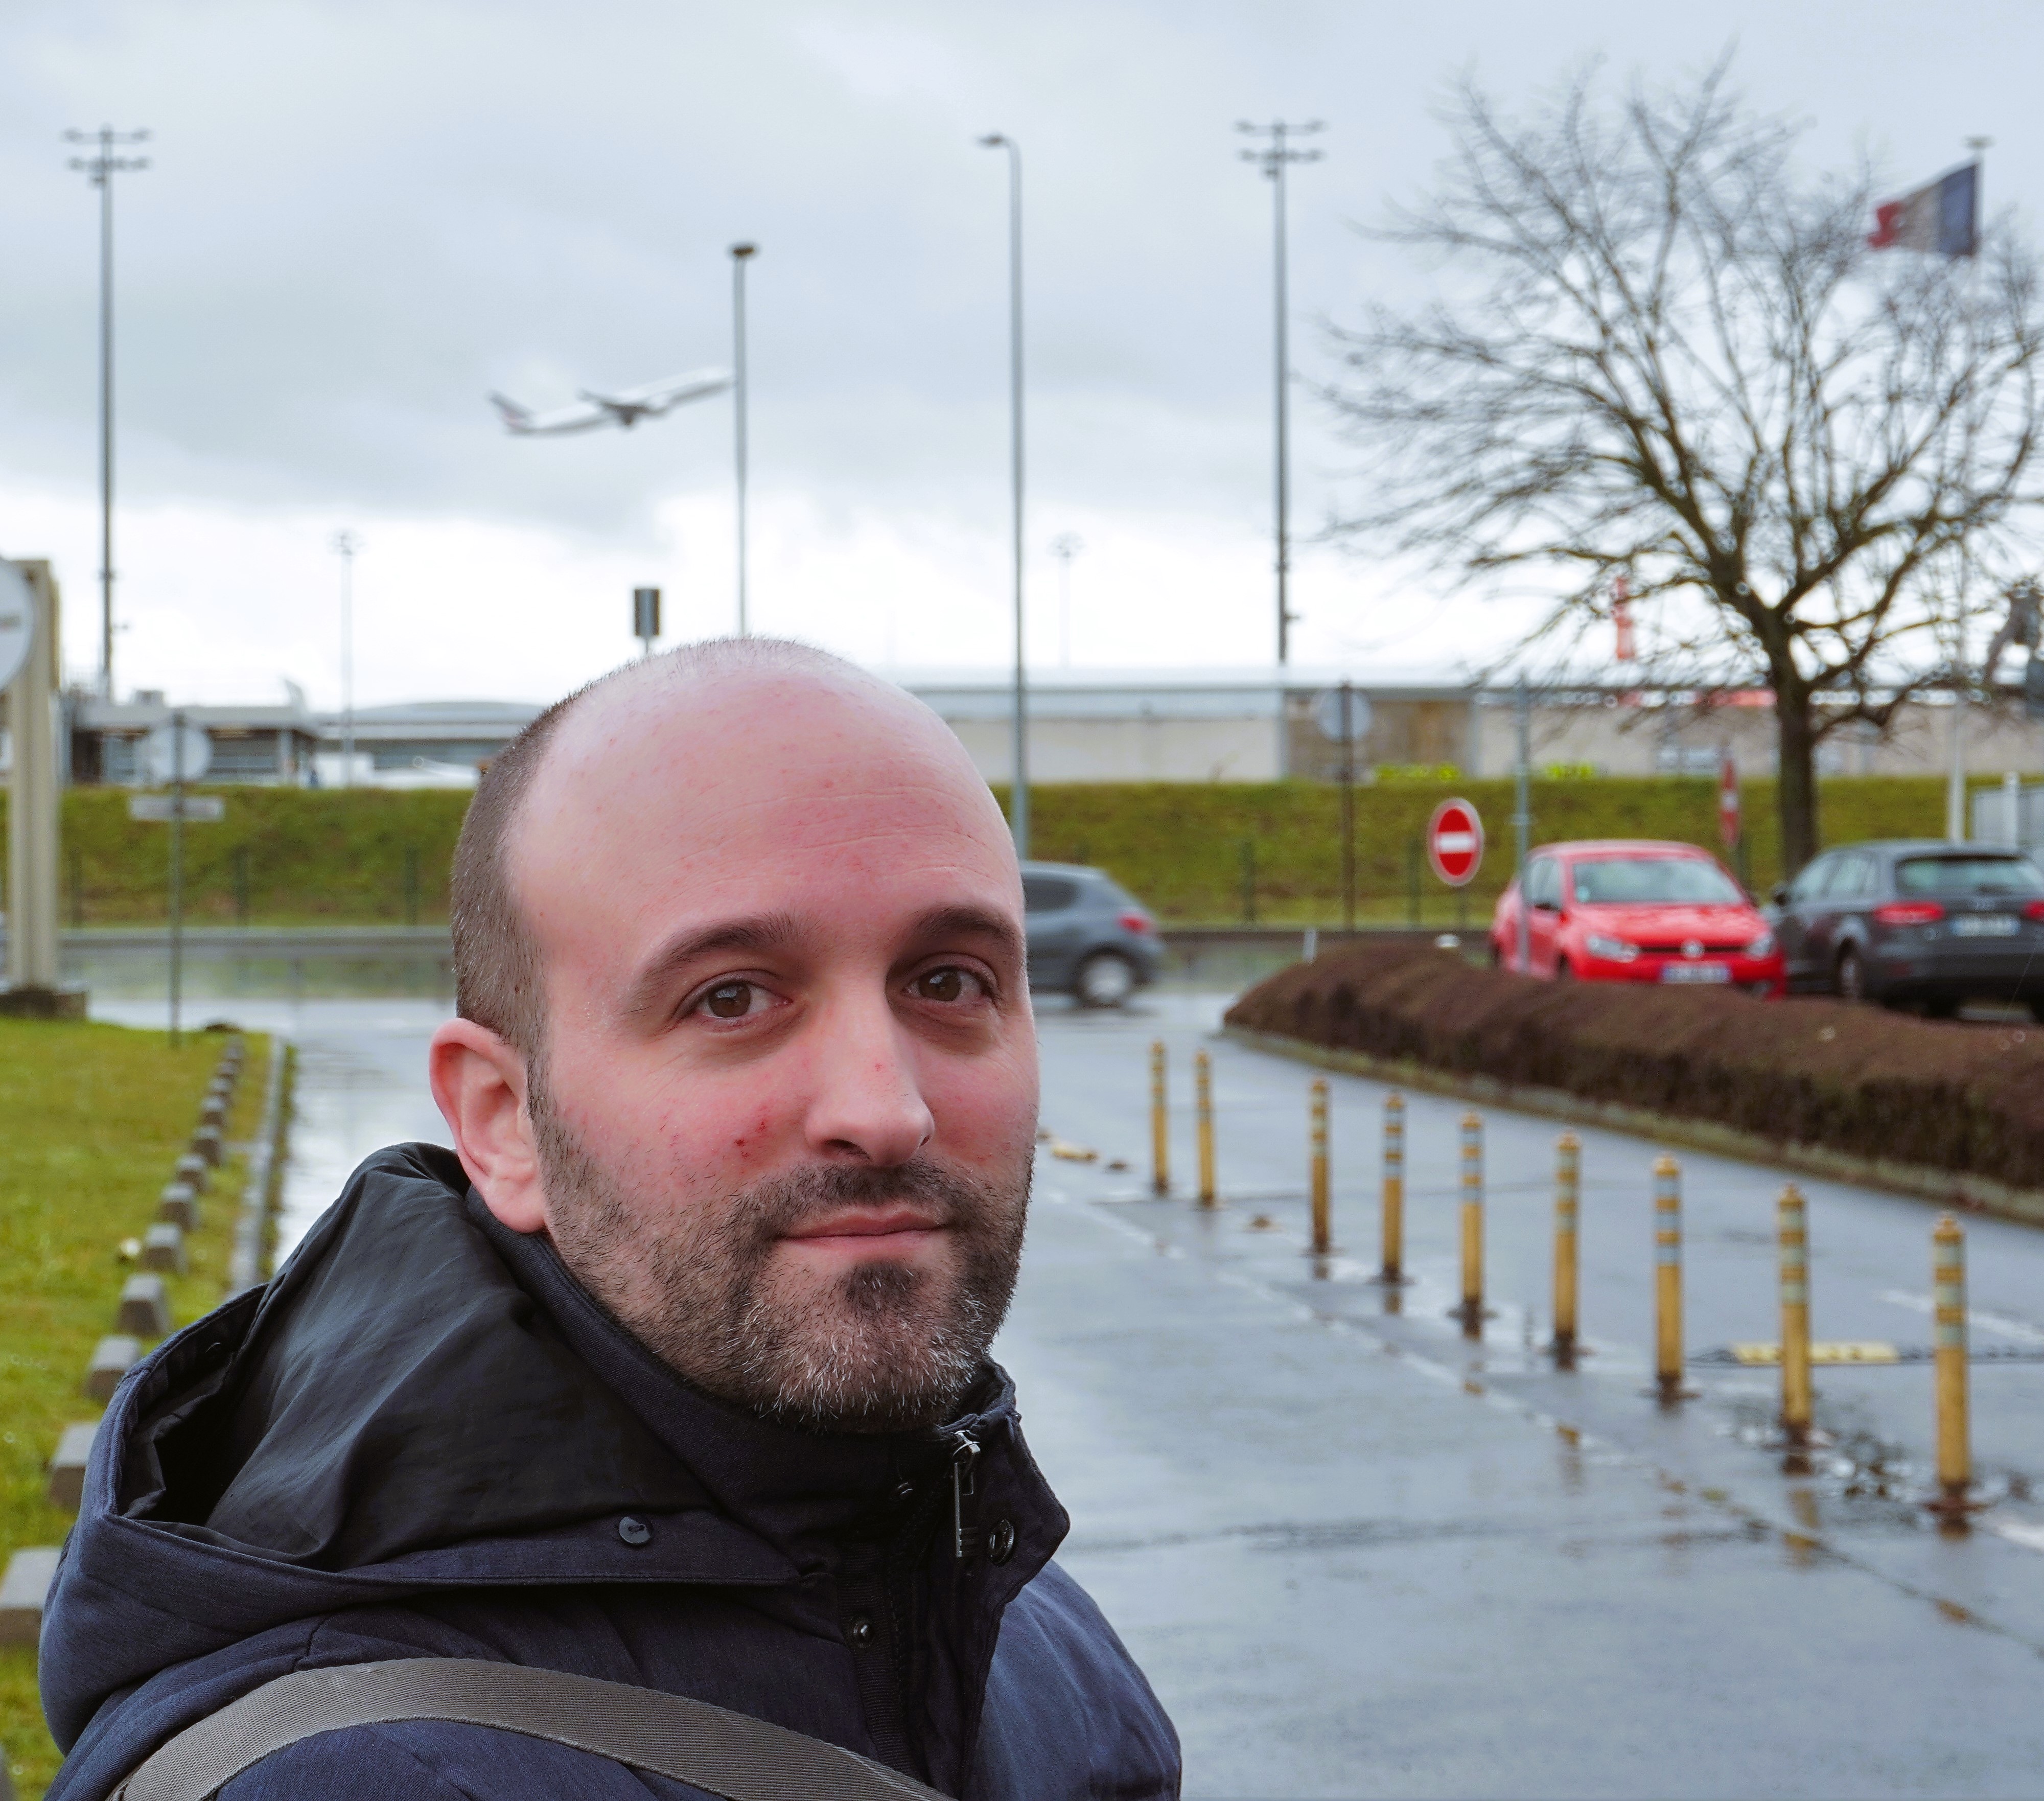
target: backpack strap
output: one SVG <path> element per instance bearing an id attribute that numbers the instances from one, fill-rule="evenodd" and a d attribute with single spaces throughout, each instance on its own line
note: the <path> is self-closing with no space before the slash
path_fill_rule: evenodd
<path id="1" fill-rule="evenodd" d="M 846 1801 L 942 1801 L 938 1791 L 884 1765 L 815 1738 L 685 1696 L 542 1668 L 479 1660 L 423 1658 L 299 1670 L 268 1682 L 166 1741 L 123 1781 L 110 1801 L 206 1801 L 227 1782 L 271 1753 L 313 1735 L 359 1726 L 438 1719 L 496 1728 L 574 1747 L 693 1785 L 726 1801 L 811 1801 L 824 1794 Z"/>

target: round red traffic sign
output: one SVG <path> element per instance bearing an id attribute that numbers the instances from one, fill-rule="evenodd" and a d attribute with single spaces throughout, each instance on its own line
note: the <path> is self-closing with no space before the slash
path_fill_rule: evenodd
<path id="1" fill-rule="evenodd" d="M 1473 879 L 1481 865 L 1485 843 L 1483 829 L 1478 813 L 1471 803 L 1458 798 L 1442 802 L 1431 816 L 1426 837 L 1427 855 L 1434 872 L 1443 883 L 1458 888 Z"/>

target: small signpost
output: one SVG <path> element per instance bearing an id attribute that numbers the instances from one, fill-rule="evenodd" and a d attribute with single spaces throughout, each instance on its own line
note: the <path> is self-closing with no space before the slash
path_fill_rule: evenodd
<path id="1" fill-rule="evenodd" d="M 1462 889 L 1473 879 L 1480 869 L 1485 847 L 1484 831 L 1477 810 L 1471 802 L 1458 798 L 1444 801 L 1436 807 L 1428 825 L 1425 841 L 1428 860 L 1436 877 L 1451 887 Z"/>
<path id="2" fill-rule="evenodd" d="M 661 636 L 661 591 L 658 587 L 644 587 L 633 589 L 633 633 L 642 643 L 642 656 L 651 657 L 655 641 Z"/>
<path id="3" fill-rule="evenodd" d="M 1718 783 L 1718 818 L 1721 841 L 1728 856 L 1733 859 L 1741 886 L 1751 888 L 1748 846 L 1743 835 L 1742 804 L 1739 771 L 1728 745 L 1722 752 Z"/>
<path id="4" fill-rule="evenodd" d="M 1314 710 L 1316 724 L 1324 738 L 1343 745 L 1342 781 L 1343 887 L 1345 930 L 1353 933 L 1355 927 L 1355 854 L 1354 795 L 1355 777 L 1355 747 L 1370 727 L 1371 710 L 1367 698 L 1355 692 L 1352 684 L 1346 683 L 1320 692 Z"/>
<path id="5" fill-rule="evenodd" d="M 225 817 L 225 801 L 217 797 L 187 795 L 185 784 L 202 778 L 210 767 L 212 742 L 202 729 L 188 725 L 182 711 L 176 711 L 167 725 L 158 727 L 143 741 L 140 760 L 146 776 L 171 786 L 168 795 L 133 795 L 129 804 L 129 818 L 133 821 L 168 823 L 171 829 L 168 885 L 169 939 L 169 1039 L 173 1049 L 181 1043 L 181 997 L 182 899 L 182 829 L 185 822 L 217 822 Z"/>

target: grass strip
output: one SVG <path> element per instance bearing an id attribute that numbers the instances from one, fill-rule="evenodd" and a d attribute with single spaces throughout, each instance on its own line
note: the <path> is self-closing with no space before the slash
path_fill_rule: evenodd
<path id="1" fill-rule="evenodd" d="M 120 1287 L 140 1265 L 122 1257 L 122 1241 L 140 1239 L 197 1122 L 201 1100 L 227 1040 L 221 1033 L 191 1033 L 173 1051 L 164 1033 L 105 1025 L 0 1021 L 0 1266 L 7 1271 L 6 1306 L 0 1310 L 0 1561 L 19 1547 L 61 1544 L 72 1518 L 48 1503 L 46 1464 L 65 1425 L 98 1418 L 103 1410 L 82 1392 L 85 1369 L 98 1340 L 113 1331 Z M 245 1165 L 237 1150 L 213 1176 L 198 1230 L 186 1236 L 188 1273 L 165 1276 L 175 1326 L 196 1319 L 221 1299 Z M 32 1647 L 0 1649 L 0 1737 L 17 1796 L 40 1795 L 61 1761 L 41 1718 Z M 230 1146 L 251 1137 L 259 1128 L 269 1044 L 252 1033 L 227 1125 Z"/>

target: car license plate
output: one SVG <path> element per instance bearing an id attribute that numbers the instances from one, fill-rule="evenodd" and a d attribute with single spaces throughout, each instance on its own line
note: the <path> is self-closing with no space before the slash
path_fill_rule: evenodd
<path id="1" fill-rule="evenodd" d="M 1659 979 L 1662 983 L 1723 983 L 1729 982 L 1731 976 L 1729 965 L 1721 963 L 1668 963 L 1661 967 Z"/>
<path id="2" fill-rule="evenodd" d="M 2015 915 L 1989 914 L 1956 916 L 1951 922 L 1952 933 L 1956 937 L 1977 937 L 2015 936 L 2019 929 L 2019 921 Z"/>

